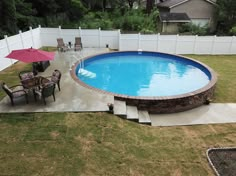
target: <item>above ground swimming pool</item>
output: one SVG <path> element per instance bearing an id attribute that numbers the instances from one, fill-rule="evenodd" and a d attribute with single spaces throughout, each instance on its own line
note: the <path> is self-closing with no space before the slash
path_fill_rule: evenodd
<path id="1" fill-rule="evenodd" d="M 164 113 L 177 112 L 197 107 L 212 98 L 216 81 L 216 77 L 213 71 L 207 66 L 201 63 L 185 57 L 162 53 L 139 51 L 129 51 L 125 52 L 115 52 L 102 54 L 86 58 L 76 63 L 72 70 L 72 77 L 83 86 L 114 95 L 115 99 L 126 101 L 127 104 L 136 106 L 141 110 L 146 110 L 152 113 Z"/>

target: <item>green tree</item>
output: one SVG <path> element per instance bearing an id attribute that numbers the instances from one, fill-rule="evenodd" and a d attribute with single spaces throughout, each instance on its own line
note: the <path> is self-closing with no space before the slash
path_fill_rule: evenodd
<path id="1" fill-rule="evenodd" d="M 71 5 L 69 11 L 69 18 L 73 21 L 80 19 L 81 19 L 87 10 L 84 6 L 82 2 L 79 0 L 72 0 L 71 3 Z"/>
<path id="2" fill-rule="evenodd" d="M 17 29 L 17 22 L 16 15 L 15 0 L 2 0 L 2 25 L 4 26 L 3 29 L 5 28 L 8 31 L 12 34 L 16 33 Z"/>
<path id="3" fill-rule="evenodd" d="M 16 13 L 17 23 L 18 28 L 22 30 L 27 30 L 29 27 L 30 26 L 34 27 L 40 24 L 42 19 L 38 18 L 35 16 L 37 13 L 36 9 L 33 9 L 32 7 L 32 3 L 25 2 L 24 0 L 15 0 Z"/>
<path id="4" fill-rule="evenodd" d="M 217 30 L 218 32 L 229 33 L 232 28 L 232 27 L 236 25 L 236 1 L 234 0 L 217 0 L 217 9 L 218 21 Z"/>

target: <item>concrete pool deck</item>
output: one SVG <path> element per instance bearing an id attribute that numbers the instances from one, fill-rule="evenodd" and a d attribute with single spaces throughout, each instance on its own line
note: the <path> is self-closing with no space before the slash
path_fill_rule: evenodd
<path id="1" fill-rule="evenodd" d="M 188 125 L 209 124 L 231 123 L 236 123 L 236 104 L 234 103 L 212 103 L 209 105 L 204 105 L 194 109 L 183 112 L 170 114 L 150 115 L 151 120 L 152 122 L 152 126 L 169 126 Z"/>
<path id="2" fill-rule="evenodd" d="M 52 64 L 42 73 L 39 75 L 46 76 L 50 76 L 54 69 L 59 69 L 62 73 L 61 86 L 61 90 L 60 92 L 56 86 L 55 97 L 56 95 L 56 101 L 54 102 L 52 97 L 48 97 L 46 100 L 47 104 L 46 107 L 41 100 L 35 102 L 32 95 L 30 97 L 29 104 L 26 104 L 24 100 L 20 99 L 16 102 L 14 107 L 11 106 L 10 101 L 8 96 L 4 97 L 2 101 L 0 101 L 0 113 L 18 113 L 26 112 L 30 113 L 35 112 L 101 112 L 108 111 L 107 103 L 113 103 L 114 99 L 112 95 L 102 93 L 83 87 L 73 80 L 70 74 L 70 69 L 73 64 L 81 58 L 101 53 L 109 52 L 109 50 L 105 48 L 85 48 L 80 52 L 69 51 L 64 53 L 62 52 L 57 52 L 54 60 L 49 62 Z M 188 125 L 204 124 L 227 123 L 236 123 L 236 104 L 232 103 L 224 104 L 217 103 L 213 103 L 207 106 L 203 106 L 191 110 L 179 113 L 150 115 L 151 121 L 152 126 L 165 126 Z"/>
<path id="3" fill-rule="evenodd" d="M 60 86 L 61 84 L 61 90 L 60 92 L 56 86 L 55 93 L 56 101 L 54 102 L 52 97 L 48 97 L 46 100 L 47 104 L 46 107 L 41 99 L 35 102 L 32 95 L 29 96 L 29 104 L 26 104 L 24 100 L 21 99 L 17 100 L 14 107 L 11 106 L 9 97 L 7 95 L 0 103 L 0 112 L 3 113 L 26 112 L 87 112 L 106 111 L 108 110 L 107 103 L 113 102 L 113 96 L 108 95 L 104 94 L 100 94 L 94 91 L 85 88 L 81 86 L 73 80 L 70 74 L 70 69 L 73 64 L 82 57 L 86 57 L 90 55 L 94 55 L 100 53 L 108 52 L 108 49 L 104 48 L 100 49 L 92 48 L 86 48 L 79 52 L 74 52 L 73 50 L 65 52 L 57 52 L 54 60 L 50 62 L 50 66 L 43 72 L 38 74 L 44 76 L 49 76 L 52 74 L 53 70 L 57 69 L 62 72 L 62 76 Z"/>

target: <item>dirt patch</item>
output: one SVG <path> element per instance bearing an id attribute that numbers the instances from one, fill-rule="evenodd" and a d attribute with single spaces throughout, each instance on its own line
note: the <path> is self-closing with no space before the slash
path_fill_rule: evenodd
<path id="1" fill-rule="evenodd" d="M 54 139 L 55 139 L 61 134 L 59 133 L 60 132 L 54 131 L 50 133 L 50 136 Z"/>
<path id="2" fill-rule="evenodd" d="M 211 164 L 213 168 L 217 173 L 217 175 L 231 176 L 236 174 L 236 166 L 235 161 L 236 163 L 236 148 L 224 148 L 220 149 L 220 148 L 218 149 L 210 149 L 208 152 L 209 159 L 212 164 Z"/>

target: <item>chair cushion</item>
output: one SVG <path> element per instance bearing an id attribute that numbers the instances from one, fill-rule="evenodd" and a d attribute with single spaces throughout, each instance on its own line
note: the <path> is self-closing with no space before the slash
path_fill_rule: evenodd
<path id="1" fill-rule="evenodd" d="M 52 76 L 51 79 L 52 82 L 57 83 L 58 81 L 58 77 L 54 76 Z"/>
<path id="2" fill-rule="evenodd" d="M 61 74 L 57 71 L 54 71 L 52 75 L 52 76 L 59 77 L 60 75 Z"/>
<path id="3" fill-rule="evenodd" d="M 12 96 L 13 94 L 13 97 L 19 97 L 25 95 L 25 92 L 23 91 L 16 91 L 18 92 L 13 92 Z"/>
<path id="4" fill-rule="evenodd" d="M 34 76 L 33 72 L 28 72 L 30 73 L 23 73 L 21 76 L 21 78 L 22 80 L 29 79 L 33 78 Z"/>

